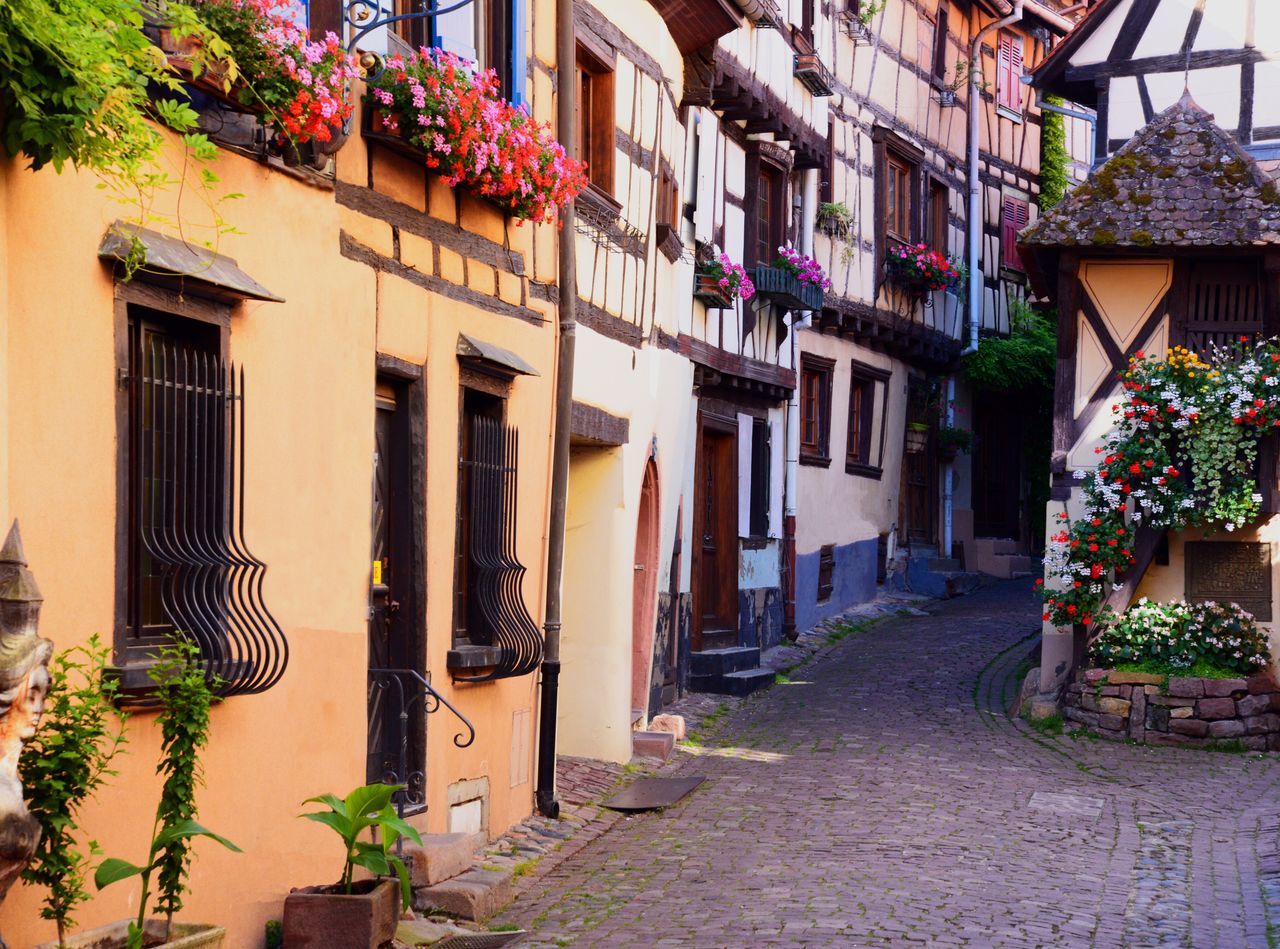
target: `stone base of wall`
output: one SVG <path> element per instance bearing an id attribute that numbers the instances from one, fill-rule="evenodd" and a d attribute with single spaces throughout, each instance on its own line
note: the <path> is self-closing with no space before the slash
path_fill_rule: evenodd
<path id="1" fill-rule="evenodd" d="M 1087 669 L 1078 673 L 1075 681 L 1067 685 L 1063 699 L 1063 718 L 1102 738 L 1153 745 L 1216 746 L 1239 747 L 1254 751 L 1280 751 L 1280 686 L 1273 677 L 1265 673 L 1245 679 L 1180 678 L 1103 669 Z"/>

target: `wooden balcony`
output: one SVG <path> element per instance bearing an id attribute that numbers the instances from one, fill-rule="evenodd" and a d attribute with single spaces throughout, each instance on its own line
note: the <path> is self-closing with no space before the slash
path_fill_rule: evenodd
<path id="1" fill-rule="evenodd" d="M 753 277 L 757 296 L 785 309 L 817 311 L 822 308 L 824 294 L 822 288 L 812 283 L 801 281 L 794 275 L 778 267 L 757 266 L 754 270 Z"/>

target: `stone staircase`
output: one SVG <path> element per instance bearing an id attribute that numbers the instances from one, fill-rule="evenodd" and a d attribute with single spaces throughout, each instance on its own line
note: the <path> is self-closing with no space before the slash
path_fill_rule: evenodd
<path id="1" fill-rule="evenodd" d="M 766 687 L 775 680 L 775 672 L 771 669 L 760 667 L 760 650 L 755 647 L 729 647 L 690 652 L 690 691 L 737 696 L 745 696 Z"/>
<path id="2" fill-rule="evenodd" d="M 900 590 L 944 599 L 964 595 L 978 588 L 983 580 L 978 572 L 963 570 L 958 559 L 939 557 L 933 549 L 918 553 L 909 552 L 905 573 L 900 572 L 893 574 L 892 585 Z"/>
<path id="3" fill-rule="evenodd" d="M 969 569 L 1001 579 L 1011 579 L 1028 576 L 1033 572 L 1033 562 L 1031 558 L 1019 552 L 1017 541 L 1005 538 L 977 537 L 966 550 L 966 564 Z"/>

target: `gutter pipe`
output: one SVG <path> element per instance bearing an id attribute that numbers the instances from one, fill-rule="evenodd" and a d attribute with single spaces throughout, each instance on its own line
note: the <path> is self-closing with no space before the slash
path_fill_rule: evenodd
<path id="1" fill-rule="evenodd" d="M 556 739 L 564 553 L 569 471 L 569 454 L 576 331 L 577 284 L 574 209 L 572 201 L 562 209 L 558 262 L 558 344 L 550 515 L 548 531 L 544 636 L 535 799 L 538 812 L 553 819 L 559 815 L 559 804 L 555 797 Z M 573 150 L 572 133 L 574 126 L 576 78 L 575 74 L 576 48 L 573 0 L 556 0 L 557 32 L 557 125 L 560 142 L 569 151 Z"/>
<path id="2" fill-rule="evenodd" d="M 968 181 L 967 247 L 968 287 L 968 344 L 961 352 L 962 357 L 977 350 L 981 315 L 981 274 L 979 260 L 982 218 L 981 197 L 981 184 L 979 178 L 979 114 L 981 103 L 982 68 L 980 58 L 982 40 L 989 34 L 1020 20 L 1023 13 L 1024 0 L 1016 0 L 1012 11 L 1008 16 L 991 22 L 977 32 L 970 44 L 968 65 L 969 69 L 967 177 Z"/>

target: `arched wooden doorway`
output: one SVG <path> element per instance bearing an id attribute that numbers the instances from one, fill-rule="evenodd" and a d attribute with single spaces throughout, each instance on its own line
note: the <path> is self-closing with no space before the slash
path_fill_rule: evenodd
<path id="1" fill-rule="evenodd" d="M 652 644 L 655 620 L 656 585 L 659 561 L 659 504 L 657 470 L 652 457 L 646 464 L 638 511 L 634 563 L 631 709 L 644 711 L 649 706 L 648 695 L 649 677 L 652 665 Z"/>

